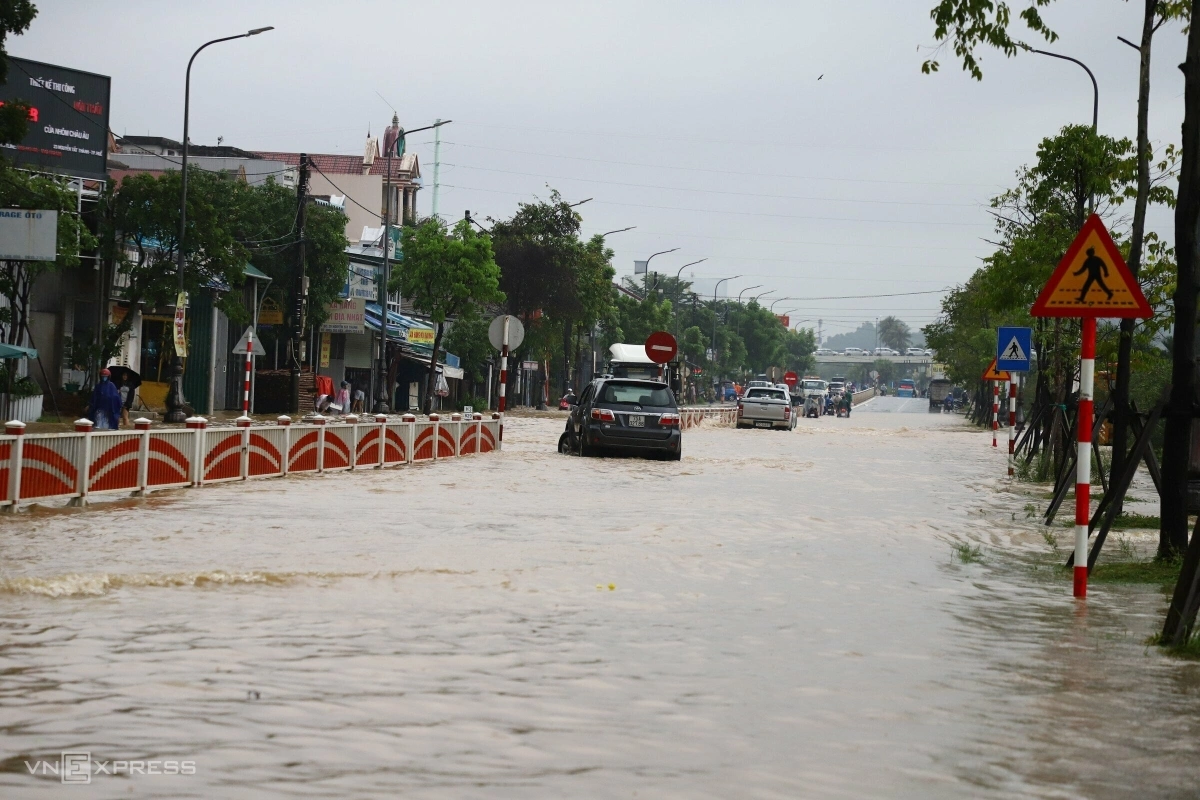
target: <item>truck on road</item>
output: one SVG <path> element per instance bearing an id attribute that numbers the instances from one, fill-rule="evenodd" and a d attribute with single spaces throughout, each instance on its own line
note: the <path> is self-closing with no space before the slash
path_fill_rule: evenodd
<path id="1" fill-rule="evenodd" d="M 805 377 L 797 386 L 796 391 L 801 394 L 805 417 L 820 417 L 826 404 L 826 399 L 829 395 L 829 386 L 823 379 L 812 377 Z"/>
<path id="2" fill-rule="evenodd" d="M 950 380 L 943 378 L 934 378 L 930 383 L 928 390 L 929 408 L 930 413 L 940 413 L 943 409 L 946 397 L 950 394 L 952 383 Z"/>
<path id="3" fill-rule="evenodd" d="M 786 389 L 754 386 L 749 388 L 738 403 L 736 428 L 773 428 L 790 430 L 796 426 L 796 416 L 792 410 L 789 394 Z"/>

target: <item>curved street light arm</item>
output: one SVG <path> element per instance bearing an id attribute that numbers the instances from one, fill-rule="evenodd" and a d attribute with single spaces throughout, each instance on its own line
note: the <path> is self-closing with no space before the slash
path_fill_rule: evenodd
<path id="1" fill-rule="evenodd" d="M 1098 85 L 1095 77 L 1092 71 L 1081 61 L 1073 57 L 1033 48 L 1026 45 L 1022 45 L 1023 49 L 1029 52 L 1040 54 L 1074 63 L 1083 68 L 1087 73 L 1093 85 L 1094 94 L 1092 130 L 1095 134 L 1098 124 Z"/>
<path id="2" fill-rule="evenodd" d="M 676 279 L 678 280 L 680 277 L 683 269 L 689 266 L 693 266 L 708 260 L 707 258 L 703 258 L 696 261 L 686 264 L 679 268 L 677 272 Z"/>
<path id="3" fill-rule="evenodd" d="M 740 305 L 742 296 L 746 291 L 753 289 L 761 288 L 762 284 L 756 285 L 745 288 L 739 292 L 738 299 L 737 301 Z"/>

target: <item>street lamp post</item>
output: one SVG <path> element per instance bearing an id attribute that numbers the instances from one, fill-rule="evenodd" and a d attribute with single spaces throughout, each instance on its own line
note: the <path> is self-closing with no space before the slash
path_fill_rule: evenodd
<path id="1" fill-rule="evenodd" d="M 769 290 L 766 292 L 760 293 L 760 294 L 752 298 L 752 302 L 757 303 L 760 297 L 765 296 L 774 292 L 776 290 Z"/>
<path id="2" fill-rule="evenodd" d="M 645 292 L 648 297 L 649 293 L 649 265 L 651 260 L 658 255 L 661 255 L 676 251 L 680 248 L 672 248 L 668 250 L 654 253 L 647 258 L 644 263 L 645 269 Z"/>
<path id="3" fill-rule="evenodd" d="M 393 155 L 402 156 L 405 150 L 407 134 L 439 128 L 453 120 L 439 121 L 432 125 L 407 131 L 399 126 L 398 114 L 394 113 L 391 127 L 385 136 L 386 161 L 383 248 L 382 279 L 379 292 L 379 301 L 381 309 L 379 358 L 377 363 L 378 383 L 375 413 L 389 414 L 391 390 L 388 385 L 386 356 L 390 270 L 389 248 L 391 243 L 391 183 Z M 404 219 L 400 219 L 400 225 L 404 224 Z M 433 360 L 438 356 L 434 352 Z"/>
<path id="4" fill-rule="evenodd" d="M 755 285 L 753 286 L 747 287 L 740 291 L 738 297 L 737 302 L 741 305 L 741 298 L 744 293 L 752 289 L 761 288 L 762 285 Z"/>
<path id="5" fill-rule="evenodd" d="M 185 293 L 185 254 L 186 232 L 187 170 L 189 143 L 190 72 L 194 61 L 201 51 L 214 44 L 252 36 L 272 30 L 272 25 L 254 29 L 242 34 L 215 39 L 205 43 L 195 50 L 188 62 L 185 74 L 184 122 L 182 148 L 180 218 L 177 248 L 177 266 L 179 289 L 177 304 L 182 304 Z M 178 331 L 177 336 L 176 353 L 173 359 L 171 383 L 166 399 L 167 413 L 163 419 L 167 422 L 184 422 L 188 416 L 184 408 L 186 402 L 183 390 L 184 361 L 178 343 L 182 339 L 186 350 L 186 331 Z M 180 312 L 177 307 L 177 319 Z"/>

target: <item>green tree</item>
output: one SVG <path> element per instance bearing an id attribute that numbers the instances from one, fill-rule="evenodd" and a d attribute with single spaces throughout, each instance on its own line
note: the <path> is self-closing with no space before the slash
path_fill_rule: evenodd
<path id="1" fill-rule="evenodd" d="M 414 308 L 428 315 L 435 325 L 436 330 L 427 379 L 424 413 L 429 414 L 435 387 L 437 359 L 448 319 L 465 315 L 483 305 L 503 302 L 506 295 L 499 289 L 500 271 L 494 259 L 491 240 L 487 235 L 477 232 L 466 219 L 461 221 L 450 231 L 439 218 L 429 218 L 414 226 L 405 226 L 402 236 L 403 260 L 389 287 L 391 291 L 399 290 L 410 299 Z"/>
<path id="2" fill-rule="evenodd" d="M 484 382 L 486 377 L 483 366 L 495 352 L 490 343 L 488 332 L 491 319 L 477 308 L 472 308 L 460 316 L 454 321 L 446 335 L 446 351 L 458 355 L 467 380 L 474 394 L 475 387 Z"/>
<path id="3" fill-rule="evenodd" d="M 878 328 L 878 338 L 882 344 L 898 351 L 902 352 L 911 344 L 911 332 L 908 325 L 895 316 L 887 316 L 880 320 Z"/>
<path id="4" fill-rule="evenodd" d="M 0 84 L 7 82 L 8 63 L 7 40 L 8 35 L 20 35 L 28 29 L 37 14 L 37 8 L 28 0 L 0 0 Z M 0 107 L 0 144 L 14 144 L 22 140 L 26 134 L 29 118 L 30 104 L 19 100 Z"/>

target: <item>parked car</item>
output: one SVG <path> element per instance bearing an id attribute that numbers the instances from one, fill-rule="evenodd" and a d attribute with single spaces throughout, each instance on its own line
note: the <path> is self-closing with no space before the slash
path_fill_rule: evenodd
<path id="1" fill-rule="evenodd" d="M 866 350 L 860 348 L 854 347 L 847 347 L 843 352 L 844 355 L 851 356 L 864 356 L 868 354 Z"/>
<path id="2" fill-rule="evenodd" d="M 575 452 L 584 457 L 607 451 L 660 455 L 671 460 L 680 460 L 682 451 L 680 417 L 676 399 L 668 385 L 655 381 L 614 378 L 603 378 L 592 381 L 571 409 L 560 445 L 560 451 Z"/>
<path id="3" fill-rule="evenodd" d="M 796 417 L 792 409 L 788 392 L 772 387 L 750 387 L 738 404 L 736 427 L 772 428 L 790 430 L 795 427 Z"/>
<path id="4" fill-rule="evenodd" d="M 896 356 L 900 355 L 899 351 L 893 349 L 888 347 L 881 346 L 874 349 L 873 355 L 878 356 Z"/>
<path id="5" fill-rule="evenodd" d="M 926 351 L 922 348 L 918 347 L 910 347 L 906 349 L 905 354 L 907 356 L 913 356 L 922 357 L 926 355 Z"/>

